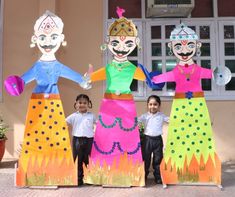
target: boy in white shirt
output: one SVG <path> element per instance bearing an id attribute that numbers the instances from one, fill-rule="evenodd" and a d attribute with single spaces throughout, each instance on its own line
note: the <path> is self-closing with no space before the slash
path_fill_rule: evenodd
<path id="1" fill-rule="evenodd" d="M 159 97 L 155 95 L 152 95 L 148 97 L 147 102 L 148 112 L 144 114 L 141 115 L 138 119 L 138 121 L 144 125 L 144 134 L 143 151 L 143 155 L 145 166 L 145 176 L 146 180 L 149 173 L 149 169 L 151 161 L 151 156 L 153 153 L 153 160 L 152 164 L 154 171 L 153 173 L 155 178 L 155 182 L 158 184 L 162 183 L 160 172 L 160 164 L 163 157 L 163 148 L 162 131 L 163 123 L 165 122 L 169 122 L 169 117 L 168 117 L 160 111 L 160 107 L 161 103 L 160 97 Z"/>
<path id="2" fill-rule="evenodd" d="M 88 165 L 90 155 L 93 142 L 94 130 L 94 125 L 96 121 L 95 115 L 93 113 L 89 112 L 88 113 L 88 108 L 92 108 L 92 104 L 88 96 L 83 94 L 81 94 L 77 96 L 76 101 L 74 105 L 74 108 L 78 111 L 66 117 L 66 122 L 70 125 L 72 126 L 73 144 L 73 154 L 74 162 L 78 156 L 78 185 L 83 185 L 83 164 Z"/>

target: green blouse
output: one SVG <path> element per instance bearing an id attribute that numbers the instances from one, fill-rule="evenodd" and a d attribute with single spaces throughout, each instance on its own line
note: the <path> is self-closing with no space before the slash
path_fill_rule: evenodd
<path id="1" fill-rule="evenodd" d="M 106 78 L 107 84 L 106 93 L 114 93 L 119 94 L 117 93 L 124 94 L 129 94 L 131 93 L 130 86 L 133 80 L 134 75 L 137 67 L 135 65 L 128 61 L 123 63 L 117 63 L 113 61 L 109 64 L 107 64 L 106 69 Z"/>

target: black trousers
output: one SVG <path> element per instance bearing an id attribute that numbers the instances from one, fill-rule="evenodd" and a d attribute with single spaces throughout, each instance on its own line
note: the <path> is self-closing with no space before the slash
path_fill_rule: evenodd
<path id="1" fill-rule="evenodd" d="M 90 155 L 93 142 L 93 138 L 81 137 L 79 137 L 73 136 L 73 154 L 74 162 L 78 157 L 78 164 L 77 168 L 78 174 L 78 184 L 82 184 L 83 182 L 83 175 L 84 177 L 83 170 L 83 163 L 86 165 L 88 165 L 89 161 L 89 157 Z"/>
<path id="2" fill-rule="evenodd" d="M 163 156 L 163 143 L 162 136 L 159 136 L 153 137 L 145 135 L 144 137 L 143 150 L 144 159 L 145 169 L 145 175 L 146 179 L 149 173 L 149 170 L 151 162 L 151 156 L 153 153 L 153 159 L 152 166 L 154 170 L 153 174 L 155 178 L 155 180 L 161 180 L 160 169 L 160 164 L 162 160 Z"/>

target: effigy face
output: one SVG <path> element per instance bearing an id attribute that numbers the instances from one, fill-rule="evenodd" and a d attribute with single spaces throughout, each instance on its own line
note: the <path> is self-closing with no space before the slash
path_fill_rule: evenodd
<path id="1" fill-rule="evenodd" d="M 181 61 L 186 62 L 191 59 L 195 55 L 197 47 L 197 43 L 196 40 L 175 40 L 171 42 L 173 54 L 177 57 L 175 58 L 179 59 Z"/>
<path id="2" fill-rule="evenodd" d="M 50 33 L 38 32 L 38 35 L 36 39 L 36 43 L 40 51 L 44 54 L 54 54 L 59 48 L 64 38 L 64 35 L 60 33 L 55 29 L 52 29 Z"/>
<path id="3" fill-rule="evenodd" d="M 171 32 L 170 39 L 170 43 L 169 41 L 168 46 L 172 51 L 173 53 L 180 62 L 184 64 L 192 62 L 192 59 L 195 54 L 200 55 L 200 52 L 201 42 L 197 40 L 199 39 L 195 31 L 184 24 L 183 23 L 179 25 Z"/>
<path id="4" fill-rule="evenodd" d="M 50 55 L 54 55 L 54 54 L 59 48 L 61 44 L 64 40 L 64 35 L 62 34 L 63 28 L 63 23 L 61 19 L 52 13 L 48 12 L 47 12 L 37 20 L 34 26 L 34 34 L 31 39 L 32 43 L 36 44 L 40 51 L 44 54 L 49 56 Z"/>
<path id="5" fill-rule="evenodd" d="M 134 50 L 139 43 L 140 41 L 138 37 L 138 32 L 136 27 L 134 23 L 130 20 L 126 18 L 122 15 L 125 11 L 124 9 L 118 8 L 117 9 L 117 13 L 119 17 L 119 18 L 114 21 L 110 26 L 108 30 L 108 39 L 107 44 L 108 48 L 113 55 L 114 55 L 114 59 L 118 60 L 119 61 L 123 61 L 127 60 L 127 56 Z"/>
<path id="6" fill-rule="evenodd" d="M 114 56 L 120 59 L 124 59 L 125 58 L 136 48 L 137 44 L 137 38 L 132 36 L 109 36 L 108 47 L 108 48 Z"/>

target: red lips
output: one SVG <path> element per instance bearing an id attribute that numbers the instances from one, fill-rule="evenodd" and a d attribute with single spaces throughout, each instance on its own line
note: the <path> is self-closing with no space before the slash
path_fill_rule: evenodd
<path id="1" fill-rule="evenodd" d="M 187 60 L 188 58 L 188 56 L 182 56 L 183 61 L 184 60 Z"/>

